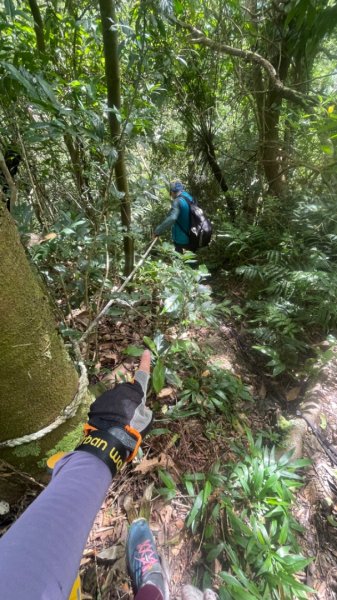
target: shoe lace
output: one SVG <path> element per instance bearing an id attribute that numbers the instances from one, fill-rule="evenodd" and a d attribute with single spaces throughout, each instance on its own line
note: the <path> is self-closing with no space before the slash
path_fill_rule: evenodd
<path id="1" fill-rule="evenodd" d="M 138 555 L 135 559 L 141 564 L 141 570 L 143 575 L 149 571 L 152 567 L 159 563 L 158 558 L 150 539 L 143 542 L 137 546 L 137 551 Z"/>

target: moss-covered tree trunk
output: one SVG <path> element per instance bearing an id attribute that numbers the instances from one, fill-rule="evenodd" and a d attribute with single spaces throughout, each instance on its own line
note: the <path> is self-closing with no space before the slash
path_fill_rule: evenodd
<path id="1" fill-rule="evenodd" d="M 58 333 L 52 309 L 42 284 L 30 265 L 20 241 L 13 219 L 1 201 L 0 204 L 0 419 L 1 423 L 0 438 L 0 459 L 4 459 L 17 467 L 30 473 L 36 473 L 36 465 L 45 455 L 65 434 L 74 423 L 76 416 L 38 440 L 10 447 L 3 447 L 3 442 L 19 438 L 36 432 L 50 425 L 72 401 L 77 394 L 79 377 Z M 13 495 L 16 491 L 10 490 L 10 481 L 0 481 L 0 499 Z"/>

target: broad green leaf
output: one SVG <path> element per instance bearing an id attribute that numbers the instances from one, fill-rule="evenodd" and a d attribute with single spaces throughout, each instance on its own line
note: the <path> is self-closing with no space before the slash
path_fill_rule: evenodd
<path id="1" fill-rule="evenodd" d="M 194 502 L 193 506 L 189 515 L 186 523 L 187 527 L 191 526 L 195 520 L 202 507 L 203 501 L 202 502 L 203 495 L 203 491 L 201 491 L 197 496 Z"/>
<path id="2" fill-rule="evenodd" d="M 156 428 L 152 429 L 150 431 L 147 435 L 149 438 L 149 436 L 156 437 L 154 436 L 164 435 L 170 433 L 170 430 L 167 428 Z"/>
<path id="3" fill-rule="evenodd" d="M 129 345 L 124 351 L 123 353 L 128 356 L 139 357 L 143 354 L 144 351 L 145 350 L 137 346 Z"/>
<path id="4" fill-rule="evenodd" d="M 163 483 L 165 484 L 167 488 L 171 490 L 175 490 L 176 486 L 175 482 L 174 481 L 171 476 L 167 472 L 160 469 L 158 472 L 158 474 Z"/>
<path id="5" fill-rule="evenodd" d="M 208 499 L 210 495 L 212 492 L 212 486 L 209 480 L 207 480 L 203 491 L 203 504 L 206 508 L 208 500 Z"/>
<path id="6" fill-rule="evenodd" d="M 280 533 L 278 539 L 278 543 L 282 545 L 284 545 L 286 542 L 288 538 L 289 528 L 289 521 L 287 517 L 285 515 L 283 522 Z"/>
<path id="7" fill-rule="evenodd" d="M 194 487 L 192 483 L 192 482 L 187 480 L 186 482 L 185 480 L 185 485 L 187 492 L 191 498 L 195 496 L 195 492 Z"/>
<path id="8" fill-rule="evenodd" d="M 155 344 L 152 339 L 147 336 L 144 336 L 143 339 L 144 342 L 149 349 L 153 352 L 156 357 L 157 355 L 157 349 Z"/>
<path id="9" fill-rule="evenodd" d="M 209 551 L 206 557 L 206 561 L 208 562 L 212 562 L 213 560 L 219 556 L 219 555 L 223 550 L 225 546 L 225 544 L 224 543 L 220 543 Z"/>
<path id="10" fill-rule="evenodd" d="M 164 386 L 165 380 L 165 367 L 160 359 L 158 359 L 156 364 L 153 370 L 152 377 L 152 383 L 154 390 L 157 394 L 161 391 Z"/>

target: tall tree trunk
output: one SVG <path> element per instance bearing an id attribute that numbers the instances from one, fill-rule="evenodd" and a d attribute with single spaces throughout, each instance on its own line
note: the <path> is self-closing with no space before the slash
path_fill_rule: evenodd
<path id="1" fill-rule="evenodd" d="M 282 103 L 282 99 L 278 92 L 273 89 L 272 82 L 262 74 L 261 65 L 252 65 L 251 72 L 252 90 L 255 102 L 257 123 L 259 136 L 261 163 L 268 186 L 268 193 L 280 198 L 286 194 L 286 180 L 283 170 L 283 146 L 279 132 L 279 125 Z M 263 40 L 264 47 L 260 52 L 268 58 L 283 82 L 287 78 L 290 61 L 287 54 L 287 40 L 281 37 L 280 39 L 272 40 L 267 48 Z M 258 5 L 257 0 L 247 0 L 247 7 L 249 11 L 249 19 L 254 29 L 258 31 Z M 278 31 L 282 31 L 285 19 L 287 15 L 281 6 L 276 5 L 274 12 L 278 24 Z M 277 22 L 272 21 L 274 27 Z M 275 55 L 275 46 L 277 50 Z"/>
<path id="2" fill-rule="evenodd" d="M 114 0 L 99 0 L 102 26 L 105 62 L 105 69 L 107 88 L 109 115 L 108 115 L 110 132 L 112 143 L 116 146 L 118 155 L 115 165 L 116 184 L 117 188 L 123 195 L 121 202 L 121 221 L 126 230 L 124 238 L 125 270 L 126 276 L 132 271 L 134 262 L 134 247 L 133 240 L 131 236 L 131 202 L 129 193 L 123 145 L 121 138 L 121 127 L 115 111 L 119 111 L 121 107 L 121 93 L 118 48 L 118 38 L 116 26 L 116 17 L 115 4 Z"/>
<path id="3" fill-rule="evenodd" d="M 285 195 L 286 187 L 286 182 L 284 174 L 282 174 L 283 166 L 282 161 L 283 155 L 282 144 L 279 133 L 279 125 L 281 104 L 281 100 L 276 93 L 270 92 L 265 99 L 265 104 L 263 114 L 263 126 L 260 132 L 260 140 L 262 163 L 267 181 L 269 186 L 268 191 L 270 194 L 280 198 Z"/>
<path id="4" fill-rule="evenodd" d="M 43 26 L 43 22 L 40 10 L 36 0 L 28 0 L 31 11 L 34 21 L 34 28 L 36 37 L 37 47 L 38 51 L 42 54 L 44 54 L 46 49 L 45 46 L 44 31 Z"/>
<path id="5" fill-rule="evenodd" d="M 0 458 L 10 462 L 19 469 L 33 473 L 37 472 L 36 464 L 69 430 L 70 425 L 74 425 L 81 416 L 80 414 L 62 423 L 56 428 L 39 439 L 17 444 L 13 447 L 3 446 L 5 442 L 35 433 L 51 425 L 78 395 L 79 376 L 66 351 L 62 340 L 57 331 L 52 309 L 42 284 L 30 266 L 16 230 L 15 224 L 11 216 L 4 206 L 0 206 L 0 398 L 1 427 L 0 436 Z M 17 491 L 11 487 L 11 482 L 0 480 L 0 499 L 4 498 L 13 499 Z M 81 400 L 87 397 L 86 385 Z"/>

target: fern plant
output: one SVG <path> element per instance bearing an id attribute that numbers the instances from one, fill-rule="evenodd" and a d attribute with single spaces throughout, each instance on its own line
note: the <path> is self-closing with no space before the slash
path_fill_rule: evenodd
<path id="1" fill-rule="evenodd" d="M 294 198 L 288 203 L 287 218 L 278 229 L 275 225 L 264 229 L 265 220 L 261 219 L 259 224 L 240 227 L 234 227 L 230 224 L 225 224 L 218 244 L 227 243 L 224 252 L 230 270 L 245 283 L 245 299 L 242 309 L 251 332 L 256 339 L 255 348 L 269 358 L 267 363 L 275 376 L 288 368 L 294 368 L 302 361 L 309 349 L 312 332 L 316 336 L 325 336 L 337 327 L 337 308 L 335 300 L 337 292 L 337 253 L 336 248 L 337 230 L 334 205 L 324 199 L 307 201 Z"/>

